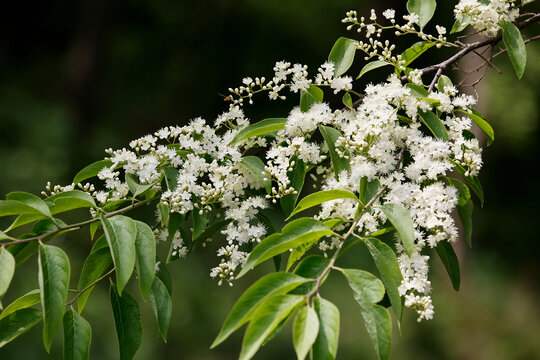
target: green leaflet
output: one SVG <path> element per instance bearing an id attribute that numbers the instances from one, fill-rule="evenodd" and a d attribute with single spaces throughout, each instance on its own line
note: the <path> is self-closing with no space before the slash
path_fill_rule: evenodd
<path id="1" fill-rule="evenodd" d="M 424 111 L 419 109 L 418 112 L 423 123 L 427 126 L 434 136 L 442 140 L 447 141 L 449 140 L 447 131 L 444 125 L 437 115 L 436 115 L 431 111 Z"/>
<path id="2" fill-rule="evenodd" d="M 408 255 L 411 256 L 414 248 L 414 225 L 410 215 L 408 211 L 400 204 L 389 203 L 382 206 L 381 209 L 383 211 L 398 233 Z"/>
<path id="3" fill-rule="evenodd" d="M 338 308 L 329 301 L 322 298 L 314 298 L 314 305 L 319 321 L 319 331 L 315 342 L 313 345 L 313 360 L 328 360 L 335 359 L 337 354 L 339 336 L 340 322 L 340 316 Z"/>
<path id="4" fill-rule="evenodd" d="M 125 176 L 126 182 L 134 198 L 135 197 L 144 193 L 148 190 L 154 186 L 154 184 L 142 184 L 140 183 L 137 175 L 129 173 L 126 173 Z"/>
<path id="5" fill-rule="evenodd" d="M 73 180 L 73 182 L 75 185 L 83 181 L 98 175 L 97 174 L 106 167 L 112 167 L 113 165 L 112 161 L 108 160 L 101 160 L 87 166 L 77 173 Z M 114 168 L 116 169 L 122 166 L 118 163 Z"/>
<path id="6" fill-rule="evenodd" d="M 471 113 L 459 110 L 461 112 L 467 116 L 484 132 L 487 137 L 487 146 L 490 146 L 494 141 L 495 137 L 493 128 L 491 126 L 479 112 L 473 109 L 470 109 Z"/>
<path id="7" fill-rule="evenodd" d="M 357 79 L 361 78 L 364 74 L 375 69 L 385 66 L 392 65 L 391 63 L 384 61 L 374 61 L 367 63 L 362 69 L 357 77 Z"/>
<path id="8" fill-rule="evenodd" d="M 471 197 L 470 192 L 468 187 L 459 180 L 454 178 L 445 177 L 449 184 L 457 188 L 459 192 L 458 206 L 457 208 L 458 214 L 461 220 L 467 244 L 471 247 L 472 245 L 472 214 L 474 206 Z"/>
<path id="9" fill-rule="evenodd" d="M 460 272 L 459 261 L 455 253 L 451 244 L 447 241 L 441 241 L 436 245 L 436 250 L 440 258 L 443 263 L 448 274 L 450 278 L 454 289 L 458 291 L 460 287 Z"/>
<path id="10" fill-rule="evenodd" d="M 306 112 L 310 109 L 313 104 L 322 102 L 324 97 L 324 92 L 318 87 L 312 84 L 307 91 L 301 91 L 300 104 L 300 108 L 302 112 Z"/>
<path id="11" fill-rule="evenodd" d="M 303 259 L 295 268 L 293 273 L 302 277 L 311 279 L 315 279 L 321 276 L 324 271 L 328 266 L 331 260 L 319 255 L 310 255 Z M 312 281 L 303 284 L 299 286 L 290 292 L 292 294 L 297 294 L 304 295 L 312 291 L 316 284 Z M 327 275 L 322 279 L 321 284 L 325 282 Z"/>
<path id="12" fill-rule="evenodd" d="M 310 218 L 303 218 L 292 221 L 283 228 L 281 233 L 276 233 L 269 236 L 263 240 L 253 249 L 239 274 L 237 278 L 243 277 L 250 269 L 264 261 L 274 256 L 282 253 L 290 249 L 293 249 L 302 245 L 319 239 L 326 235 L 334 234 L 329 228 L 321 222 Z"/>
<path id="13" fill-rule="evenodd" d="M 407 9 L 410 15 L 411 13 L 418 14 L 419 18 L 418 24 L 421 30 L 424 28 L 424 27 L 430 20 L 433 16 L 437 5 L 435 0 L 409 0 L 407 3 Z"/>
<path id="14" fill-rule="evenodd" d="M 160 277 L 155 277 L 148 297 L 151 306 L 157 321 L 160 334 L 165 342 L 166 342 L 168 330 L 171 318 L 172 310 L 172 303 L 170 295 L 167 288 L 159 278 Z"/>
<path id="15" fill-rule="evenodd" d="M 92 333 L 90 324 L 74 310 L 71 308 L 65 312 L 63 319 L 64 337 L 64 360 L 85 360 L 89 359 L 89 355 Z"/>
<path id="16" fill-rule="evenodd" d="M 456 171 L 464 178 L 466 182 L 477 196 L 480 201 L 482 207 L 483 206 L 484 200 L 483 188 L 477 176 L 475 176 L 465 175 L 466 171 L 464 167 L 454 161 L 450 160 L 455 166 Z"/>
<path id="17" fill-rule="evenodd" d="M 375 195 L 376 195 L 380 188 L 380 183 L 378 179 L 375 179 L 369 182 L 366 177 L 362 177 L 360 180 L 359 201 L 365 206 L 368 202 L 372 200 Z"/>
<path id="18" fill-rule="evenodd" d="M 445 75 L 441 75 L 438 80 L 437 84 L 437 88 L 439 92 L 444 92 L 444 90 L 446 87 L 450 87 L 454 85 L 453 84 L 450 78 L 449 78 Z"/>
<path id="19" fill-rule="evenodd" d="M 121 295 L 118 293 L 117 288 L 114 284 L 111 284 L 110 291 L 110 299 L 113 311 L 118 339 L 120 352 L 120 360 L 131 360 L 140 346 L 142 335 L 142 324 L 141 320 L 140 309 L 135 299 L 126 291 Z"/>
<path id="20" fill-rule="evenodd" d="M 238 132 L 231 142 L 231 145 L 234 145 L 239 142 L 250 137 L 267 135 L 277 131 L 282 130 L 285 126 L 287 119 L 285 118 L 268 118 L 254 124 L 249 125 Z"/>
<path id="21" fill-rule="evenodd" d="M 305 300 L 304 296 L 294 295 L 287 295 L 281 294 L 269 298 L 256 308 L 251 321 L 247 328 L 244 336 L 239 360 L 248 360 L 252 358 L 258 350 L 264 341 L 281 322 L 283 320 L 288 317 L 293 310 Z"/>
<path id="22" fill-rule="evenodd" d="M 328 146 L 334 172 L 337 180 L 339 177 L 339 173 L 344 170 L 350 170 L 350 164 L 349 159 L 341 157 L 339 155 L 336 151 L 336 147 L 335 143 L 338 138 L 344 136 L 341 132 L 331 127 L 327 126 L 320 125 L 319 130 L 324 137 L 325 141 Z M 344 155 L 348 155 L 347 151 Z"/>
<path id="23" fill-rule="evenodd" d="M 295 195 L 294 193 L 283 196 L 280 200 L 281 205 L 286 214 L 290 214 L 293 210 L 295 208 L 296 202 L 302 190 L 304 184 L 306 173 L 306 167 L 303 161 L 297 157 L 293 157 L 293 160 L 295 163 L 293 167 L 293 171 L 288 173 L 288 176 L 290 180 L 290 184 L 289 185 L 295 189 L 297 193 Z"/>
<path id="24" fill-rule="evenodd" d="M 342 100 L 343 103 L 347 108 L 352 109 L 353 109 L 353 103 L 352 98 L 349 92 L 347 92 L 343 95 Z"/>
<path id="25" fill-rule="evenodd" d="M 70 272 L 70 267 L 68 258 L 64 251 L 57 247 L 49 245 L 39 245 L 39 285 L 41 293 L 41 299 L 44 323 L 43 330 L 43 341 L 46 351 L 49 352 L 52 340 L 62 321 L 69 286 Z"/>
<path id="26" fill-rule="evenodd" d="M 240 163 L 243 166 L 256 178 L 261 185 L 263 185 L 268 195 L 271 193 L 272 186 L 272 182 L 269 174 L 265 170 L 265 165 L 263 161 L 259 157 L 255 156 L 247 156 L 243 157 Z"/>
<path id="27" fill-rule="evenodd" d="M 155 274 L 156 252 L 156 242 L 154 234 L 151 228 L 146 223 L 136 220 L 135 219 L 136 231 L 135 247 L 136 249 L 136 261 L 139 278 L 139 282 L 141 293 L 145 299 L 146 299 L 154 281 Z"/>
<path id="28" fill-rule="evenodd" d="M 258 280 L 245 291 L 233 307 L 223 325 L 219 333 L 211 346 L 212 348 L 218 345 L 241 326 L 251 319 L 256 308 L 263 302 L 270 297 L 278 295 L 284 294 L 311 280 L 294 274 L 282 272 L 275 272 L 267 275 Z"/>
<path id="29" fill-rule="evenodd" d="M 426 51 L 434 45 L 433 43 L 425 41 L 421 41 L 414 44 L 410 47 L 407 49 L 401 54 L 402 60 L 406 60 L 404 66 L 408 66 L 411 63 Z"/>
<path id="30" fill-rule="evenodd" d="M 16 262 L 13 256 L 5 247 L 1 247 L 0 250 L 0 300 L 9 287 L 10 284 L 15 271 Z"/>
<path id="31" fill-rule="evenodd" d="M 527 59 L 527 53 L 524 41 L 521 35 L 520 31 L 517 26 L 512 23 L 507 21 L 502 20 L 498 22 L 502 29 L 502 35 L 504 44 L 508 51 L 509 56 L 513 67 L 518 78 L 521 79 L 524 73 L 526 65 Z"/>
<path id="32" fill-rule="evenodd" d="M 42 319 L 42 314 L 41 310 L 30 308 L 21 309 L 12 313 L 4 318 L 0 319 L 0 348 L 10 342 L 30 329 Z"/>
<path id="33" fill-rule="evenodd" d="M 21 309 L 27 308 L 36 304 L 40 302 L 40 289 L 35 289 L 20 297 L 14 301 L 5 308 L 0 315 L 0 320 L 17 311 Z"/>
<path id="34" fill-rule="evenodd" d="M 391 320 L 390 315 L 386 309 L 376 303 L 382 300 L 385 292 L 383 283 L 373 275 L 365 271 L 353 269 L 339 269 L 347 279 L 354 294 L 354 297 L 360 306 L 362 315 L 369 335 L 370 335 L 379 359 L 383 360 L 388 358 L 390 352 L 391 338 Z"/>
<path id="35" fill-rule="evenodd" d="M 450 34 L 452 34 L 460 32 L 464 30 L 469 24 L 471 20 L 471 19 L 470 15 L 466 14 L 464 14 L 462 19 L 461 21 L 457 20 L 454 23 L 450 32 Z"/>
<path id="36" fill-rule="evenodd" d="M 319 329 L 319 320 L 316 312 L 313 307 L 305 306 L 299 310 L 293 326 L 293 343 L 298 360 L 304 360 L 309 352 L 317 337 Z"/>
<path id="37" fill-rule="evenodd" d="M 130 278 L 134 268 L 136 260 L 136 249 L 135 242 L 137 234 L 137 228 L 134 220 L 128 217 L 120 215 L 109 218 L 102 217 L 101 220 L 104 233 L 107 240 L 115 268 L 117 278 L 118 290 L 120 294 Z"/>
<path id="38" fill-rule="evenodd" d="M 289 219 L 296 214 L 300 212 L 315 206 L 319 205 L 324 202 L 340 199 L 353 199 L 359 201 L 355 194 L 349 191 L 345 190 L 327 190 L 325 191 L 320 191 L 309 195 L 300 200 L 295 208 L 288 218 Z"/>
<path id="39" fill-rule="evenodd" d="M 334 76 L 336 77 L 340 76 L 346 72 L 350 67 L 354 61 L 354 57 L 356 52 L 356 41 L 345 37 L 340 37 L 335 43 L 327 59 L 334 64 Z"/>
<path id="40" fill-rule="evenodd" d="M 398 289 L 403 279 L 397 259 L 396 255 L 390 247 L 376 238 L 366 238 L 366 244 L 371 255 L 379 272 L 389 298 L 398 323 L 400 324 L 402 315 L 403 305 L 402 300 L 399 294 Z"/>

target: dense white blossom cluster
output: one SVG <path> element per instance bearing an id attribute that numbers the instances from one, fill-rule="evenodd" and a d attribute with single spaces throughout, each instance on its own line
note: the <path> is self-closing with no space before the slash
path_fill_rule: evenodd
<path id="1" fill-rule="evenodd" d="M 308 109 L 293 108 L 281 130 L 258 137 L 236 138 L 250 123 L 240 108 L 246 98 L 251 104 L 254 93 L 266 91 L 271 99 L 285 99 L 281 91 L 287 86 L 294 93 L 306 91 L 313 85 L 330 87 L 335 93 L 352 90 L 352 77 L 336 76 L 333 62 L 323 63 L 315 76 L 310 78 L 306 66 L 280 61 L 275 64 L 273 78 L 244 78 L 242 86 L 230 90 L 232 103 L 228 111 L 220 115 L 212 126 L 199 117 L 187 125 L 166 127 L 131 142 L 129 149 L 107 150 L 110 164 L 99 171 L 98 178 L 104 183 L 80 185 L 103 206 L 119 200 L 134 201 L 129 179 L 152 190 L 166 212 L 193 219 L 208 216 L 228 222 L 221 231 L 226 243 L 216 251 L 221 263 L 210 271 L 211 277 L 232 284 L 235 272 L 247 259 L 250 248 L 266 236 L 268 231 L 260 216 L 261 211 L 272 207 L 285 196 L 298 195 L 291 183 L 291 174 L 299 166 L 314 180 L 315 186 L 323 190 L 346 190 L 360 195 L 362 182 L 381 190 L 371 207 L 355 222 L 359 204 L 351 198 L 324 202 L 316 219 L 339 219 L 343 223 L 333 230 L 344 233 L 353 223 L 355 235 L 364 237 L 382 229 L 388 220 L 381 208 L 386 203 L 399 204 L 409 211 L 414 224 L 415 243 L 412 256 L 408 256 L 398 237 L 395 246 L 403 279 L 398 289 L 407 306 L 416 309 L 420 319 L 430 319 L 433 315 L 428 276 L 428 256 L 425 250 L 445 241 L 456 241 L 458 234 L 452 214 L 458 202 L 458 191 L 444 179 L 458 165 L 464 168 L 464 176 L 476 176 L 482 165 L 481 149 L 478 141 L 469 130 L 472 124 L 466 115 L 475 101 L 471 96 L 461 94 L 451 85 L 438 90 L 422 85 L 422 71 L 409 71 L 407 85 L 395 73 L 382 83 L 368 85 L 354 106 L 334 111 L 328 103 L 315 103 Z M 377 14 L 372 10 L 369 25 L 352 10 L 343 21 L 366 31 L 367 43 L 359 42 L 355 45 L 370 57 L 377 56 L 402 68 L 400 56 L 391 55 L 395 46 L 372 39 L 386 27 L 376 24 Z M 458 19 L 465 14 L 490 19 L 484 12 L 494 11 L 498 17 L 516 18 L 510 1 L 492 1 L 490 5 L 482 5 L 473 0 L 464 0 L 455 8 Z M 414 32 L 437 45 L 446 45 L 446 29 L 437 26 L 438 38 L 414 30 L 419 17 L 414 14 L 405 16 L 406 25 L 396 25 L 394 10 L 383 11 L 383 16 L 399 34 Z M 186 257 L 189 251 L 186 235 L 162 225 L 156 227 L 157 241 L 171 241 L 171 257 Z M 339 156 L 349 162 L 349 168 L 336 175 L 332 168 L 329 146 L 317 135 L 321 126 L 331 127 L 340 134 L 334 145 Z M 435 136 L 425 120 L 426 115 L 439 118 L 445 128 L 444 136 Z M 246 153 L 256 150 L 263 166 L 256 172 L 244 163 Z M 338 247 L 339 238 L 322 239 L 317 247 L 325 253 Z M 51 189 L 49 184 L 47 191 L 56 193 L 73 189 L 73 185 Z M 492 31 L 496 23 L 486 23 L 482 30 Z"/>
<path id="2" fill-rule="evenodd" d="M 459 22 L 468 22 L 477 30 L 486 35 L 496 36 L 500 28 L 499 21 L 503 20 L 511 22 L 515 20 L 519 14 L 519 9 L 515 5 L 516 0 L 492 0 L 488 2 L 476 0 L 461 0 L 454 9 L 455 17 Z"/>

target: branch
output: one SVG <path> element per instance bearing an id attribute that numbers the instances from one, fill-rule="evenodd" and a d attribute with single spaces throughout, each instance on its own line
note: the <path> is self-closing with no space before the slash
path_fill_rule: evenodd
<path id="1" fill-rule="evenodd" d="M 429 66 L 418 70 L 424 73 L 432 72 L 434 71 L 445 70 L 447 67 L 456 62 L 466 55 L 476 50 L 485 46 L 494 45 L 499 42 L 502 38 L 502 34 L 499 34 L 498 36 L 480 41 L 475 42 L 465 45 L 462 49 L 452 56 L 446 60 L 434 65 Z M 540 21 L 540 14 L 535 14 L 526 20 L 515 25 L 520 29 L 524 28 Z"/>
<path id="2" fill-rule="evenodd" d="M 66 230 L 75 230 L 95 222 L 100 221 L 99 217 L 92 219 L 58 228 L 47 233 L 32 237 L 24 239 L 19 239 L 7 242 L 1 243 L 0 242 L 0 246 L 5 247 L 11 245 L 28 242 L 35 241 L 40 241 L 50 236 Z M 147 204 L 157 199 L 159 197 L 155 197 L 150 199 L 139 202 L 118 210 L 112 212 L 106 213 L 103 216 L 107 218 L 124 213 L 139 207 Z"/>

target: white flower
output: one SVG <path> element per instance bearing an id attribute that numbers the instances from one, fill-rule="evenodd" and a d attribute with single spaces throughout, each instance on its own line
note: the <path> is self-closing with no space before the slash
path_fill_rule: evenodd
<path id="1" fill-rule="evenodd" d="M 382 13 L 385 18 L 389 20 L 394 19 L 395 15 L 395 10 L 391 9 L 387 9 Z"/>

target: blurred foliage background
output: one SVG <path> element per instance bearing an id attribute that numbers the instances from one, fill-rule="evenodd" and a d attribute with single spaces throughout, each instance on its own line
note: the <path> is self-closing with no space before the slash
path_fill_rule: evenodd
<path id="1" fill-rule="evenodd" d="M 275 0 L 125 1 L 87 0 L 42 2 L 23 0 L 4 4 L 0 24 L 0 197 L 14 190 L 40 192 L 48 180 L 55 184 L 69 184 L 78 169 L 105 156 L 103 149 L 125 147 L 129 141 L 167 125 L 182 124 L 198 115 L 211 121 L 228 106 L 223 99 L 228 87 L 239 85 L 243 76 L 270 76 L 274 62 L 284 59 L 309 65 L 312 73 L 325 59 L 336 38 L 347 34 L 339 19 L 351 8 L 367 15 L 372 4 L 350 0 Z M 462 268 L 462 290 L 454 293 L 438 258 L 433 260 L 435 319 L 417 325 L 412 311 L 406 312 L 401 335 L 395 332 L 392 359 L 540 359 L 539 261 L 540 244 L 535 226 L 539 217 L 540 192 L 534 172 L 540 155 L 539 127 L 540 99 L 540 44 L 528 44 L 529 56 L 525 78 L 518 82 L 505 55 L 495 60 L 503 75 L 490 71 L 478 91 L 481 97 L 480 107 L 496 130 L 496 143 L 484 152 L 485 165 L 481 177 L 487 199 L 484 208 L 475 205 L 473 249 L 457 245 Z M 135 359 L 235 359 L 240 349 L 241 333 L 211 352 L 208 348 L 235 300 L 257 274 L 242 279 L 233 287 L 219 287 L 208 275 L 216 260 L 214 246 L 168 266 L 173 278 L 173 316 L 167 345 L 160 340 L 149 305 L 142 302 L 144 330 L 143 343 Z M 323 290 L 323 294 L 339 305 L 342 317 L 339 359 L 372 359 L 376 358 L 355 303 L 343 279 L 335 277 Z M 118 359 L 117 343 L 106 283 L 95 290 L 84 313 L 93 326 L 92 359 Z M 48 355 L 41 344 L 41 325 L 0 350 L 0 359 L 61 359 L 61 333 Z M 72 260 L 73 288 L 90 244 L 86 231 L 70 234 L 54 241 L 66 249 Z M 12 288 L 4 298 L 4 304 L 37 286 L 37 262 L 35 258 L 17 270 Z M 256 99 L 256 106 L 245 109 L 253 120 L 285 115 L 298 98 L 291 95 L 286 102 L 268 102 L 264 96 Z M 289 330 L 285 330 L 262 350 L 256 359 L 295 358 Z M 440 3 L 434 19 L 450 28 L 453 21 L 450 16 L 455 1 Z M 377 1 L 377 10 L 392 8 L 403 13 L 405 1 Z M 357 264 L 370 261 L 361 248 L 342 261 Z M 444 56 L 443 52 L 423 61 L 431 63 Z M 528 10 L 538 10 L 538 4 L 532 3 Z M 375 81 L 379 73 L 362 81 Z M 539 24 L 528 31 L 538 34 Z M 362 67 L 360 60 L 352 75 Z M 434 33 L 434 23 L 426 27 Z"/>

